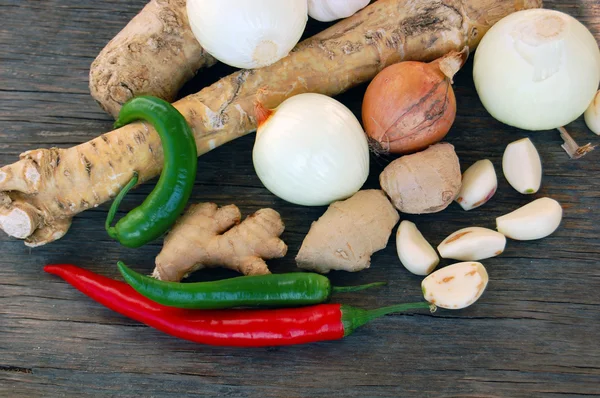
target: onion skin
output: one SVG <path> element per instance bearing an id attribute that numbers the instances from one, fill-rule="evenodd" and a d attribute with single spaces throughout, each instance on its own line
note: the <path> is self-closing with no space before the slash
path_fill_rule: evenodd
<path id="1" fill-rule="evenodd" d="M 375 151 L 402 154 L 418 152 L 442 140 L 448 133 L 455 120 L 456 114 L 456 100 L 452 86 L 452 77 L 464 64 L 468 56 L 468 48 L 460 52 L 453 52 L 430 63 L 406 61 L 388 67 L 378 74 L 368 87 L 363 101 L 362 114 L 363 124 L 367 133 L 371 140 L 371 145 Z"/>

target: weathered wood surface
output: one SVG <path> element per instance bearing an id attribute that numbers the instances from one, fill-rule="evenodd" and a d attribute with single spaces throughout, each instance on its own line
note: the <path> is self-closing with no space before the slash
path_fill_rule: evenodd
<path id="1" fill-rule="evenodd" d="M 466 214 L 454 204 L 443 214 L 406 218 L 417 222 L 426 237 L 435 244 L 458 228 L 474 225 L 494 227 L 494 218 L 529 201 L 509 188 L 500 171 L 502 150 L 510 141 L 531 136 L 543 157 L 545 177 L 540 196 L 550 196 L 562 202 L 566 213 L 562 227 L 553 237 L 537 242 L 509 242 L 505 255 L 486 261 L 491 280 L 487 292 L 476 306 L 457 312 L 439 311 L 435 314 L 395 315 L 375 322 L 342 341 L 272 349 L 233 349 L 202 346 L 172 338 L 125 318 L 91 301 L 59 279 L 41 272 L 45 263 L 71 262 L 116 279 L 115 260 L 122 259 L 144 272 L 150 270 L 160 243 L 130 251 L 107 239 L 103 226 L 107 205 L 77 216 L 69 234 L 60 241 L 31 251 L 20 242 L 0 234 L 0 397 L 63 396 L 236 396 L 291 397 L 335 395 L 353 397 L 424 396 L 591 396 L 600 394 L 600 350 L 597 336 L 600 329 L 600 214 L 600 151 L 578 161 L 570 161 L 562 150 L 557 132 L 528 134 L 502 125 L 487 115 L 477 98 L 468 66 L 456 79 L 459 116 L 447 139 L 457 147 L 463 169 L 484 156 L 493 160 L 500 177 L 500 189 L 490 204 Z M 110 129 L 111 121 L 88 95 L 87 80 L 89 66 L 98 52 L 144 4 L 144 0 L 0 0 L 0 164 L 12 163 L 22 151 L 39 147 L 75 145 Z M 293 259 L 310 225 L 325 209 L 292 206 L 271 196 L 255 177 L 251 161 L 252 136 L 247 136 L 201 157 L 193 200 L 238 204 L 245 215 L 267 205 L 281 212 L 287 227 L 284 237 L 290 248 L 287 258 L 270 263 L 274 273 L 295 269 Z M 333 273 L 331 278 L 339 284 L 389 280 L 386 288 L 337 297 L 347 303 L 367 308 L 420 299 L 419 278 L 408 274 L 399 263 L 392 241 L 387 249 L 374 255 L 371 269 L 358 274 Z M 547 0 L 546 7 L 563 10 L 585 22 L 600 42 L 600 6 L 596 0 Z M 182 91 L 191 93 L 232 70 L 221 65 L 201 74 Z M 569 127 L 578 141 L 600 143 L 580 120 Z M 365 87 L 361 87 L 339 98 L 358 114 Z M 366 187 L 377 187 L 377 176 L 390 159 L 373 158 L 371 176 Z M 124 208 L 132 208 L 153 187 L 146 185 L 128 197 Z M 196 281 L 232 275 L 207 270 L 195 276 Z M 312 22 L 309 30 L 314 33 L 324 26 Z"/>

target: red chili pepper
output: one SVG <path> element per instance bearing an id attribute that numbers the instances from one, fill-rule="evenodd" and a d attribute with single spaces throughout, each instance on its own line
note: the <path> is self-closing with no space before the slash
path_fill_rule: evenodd
<path id="1" fill-rule="evenodd" d="M 86 295 L 116 312 L 173 336 L 203 344 L 225 346 L 251 347 L 301 344 L 320 341 L 341 339 L 371 320 L 390 313 L 416 309 L 429 308 L 430 303 L 422 302 L 386 307 L 374 310 L 365 310 L 337 304 L 324 304 L 299 308 L 259 310 L 187 310 L 164 306 L 145 298 L 127 284 L 91 272 L 73 265 L 48 265 L 43 268 L 46 272 L 59 276 Z"/>

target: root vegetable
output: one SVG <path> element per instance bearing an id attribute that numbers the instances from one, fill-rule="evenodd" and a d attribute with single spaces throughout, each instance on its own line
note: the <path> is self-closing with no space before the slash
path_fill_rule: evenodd
<path id="1" fill-rule="evenodd" d="M 362 108 L 362 118 L 365 129 L 377 151 L 405 154 L 422 150 L 440 141 L 446 136 L 455 120 L 456 112 L 456 101 L 451 80 L 467 60 L 469 52 L 466 47 L 462 52 L 453 52 L 430 63 L 425 63 L 412 61 L 402 62 L 388 67 L 376 76 L 366 90 Z"/>
<path id="2" fill-rule="evenodd" d="M 584 114 L 586 123 L 589 129 L 596 134 L 600 136 L 600 91 L 598 91 L 592 102 Z"/>
<path id="3" fill-rule="evenodd" d="M 489 278 L 486 269 L 481 263 L 475 262 L 464 262 L 451 265 L 440 269 L 425 278 L 422 282 L 422 289 L 424 297 L 427 301 L 436 306 L 447 309 L 460 309 L 465 308 L 471 305 L 479 299 L 487 286 Z"/>
<path id="4" fill-rule="evenodd" d="M 476 227 L 470 227 L 455 232 L 446 238 L 437 248 L 442 258 L 459 260 L 464 261 L 477 261 L 498 256 L 503 253 L 506 245 L 506 237 L 500 233 L 486 228 Z"/>
<path id="5" fill-rule="evenodd" d="M 439 263 L 439 258 L 436 252 L 423 236 L 414 223 L 405 220 L 401 222 L 396 234 L 397 250 L 400 261 L 407 270 L 416 275 L 427 275 L 431 273 Z"/>
<path id="6" fill-rule="evenodd" d="M 245 275 L 261 275 L 270 273 L 264 260 L 283 257 L 287 251 L 287 246 L 278 238 L 284 232 L 284 225 L 278 213 L 271 209 L 261 209 L 240 223 L 241 214 L 237 206 L 231 205 L 220 208 L 214 203 L 193 204 L 179 220 L 165 239 L 163 248 L 156 258 L 156 267 L 152 275 L 158 279 L 168 281 L 179 281 L 191 273 L 203 268 L 216 267 L 225 267 L 239 272 Z"/>
<path id="7" fill-rule="evenodd" d="M 352 272 L 360 271 L 370 266 L 370 259 L 372 254 L 386 247 L 393 228 L 399 220 L 399 214 L 380 190 L 364 190 L 357 193 L 347 200 L 333 203 L 318 221 L 313 223 L 304 241 L 296 258 L 298 267 L 322 273 L 327 273 L 332 270 L 342 270 Z"/>
<path id="8" fill-rule="evenodd" d="M 380 176 L 380 182 L 383 189 L 390 198 L 397 209 L 404 213 L 414 214 L 435 213 L 444 210 L 457 196 L 461 187 L 461 174 L 459 160 L 452 145 L 447 143 L 435 144 L 423 152 L 404 156 L 390 163 L 384 170 Z"/>
<path id="9" fill-rule="evenodd" d="M 496 219 L 497 226 L 497 230 L 507 237 L 516 240 L 535 240 L 544 238 L 554 233 L 559 226 L 562 220 L 563 211 L 561 206 L 556 200 L 549 198 L 540 198 L 508 214 Z"/>
<path id="10" fill-rule="evenodd" d="M 111 40 L 92 63 L 89 75 L 89 84 L 91 95 L 104 110 L 116 118 L 122 105 L 134 96 L 143 95 L 152 95 L 172 102 L 183 85 L 195 75 L 197 70 L 214 65 L 217 61 L 203 49 L 195 38 L 188 23 L 186 8 L 186 0 L 151 0 L 138 15 L 133 18 L 126 27 Z"/>
<path id="11" fill-rule="evenodd" d="M 493 165 L 490 160 L 485 159 L 478 161 L 471 166 L 463 173 L 462 180 L 462 185 L 460 191 L 456 200 L 463 209 L 467 211 L 477 208 L 488 202 L 494 195 L 497 189 L 497 176 Z"/>
<path id="12" fill-rule="evenodd" d="M 410 3 L 399 0 L 379 0 L 356 14 L 298 45 L 286 59 L 263 69 L 239 71 L 200 91 L 176 102 L 174 106 L 185 116 L 194 133 L 199 155 L 255 130 L 254 104 L 258 99 L 268 108 L 275 108 L 284 100 L 299 93 L 312 92 L 333 96 L 371 79 L 386 66 L 405 60 L 433 60 L 453 50 L 461 50 L 466 44 L 473 50 L 490 26 L 505 15 L 520 9 L 541 6 L 541 0 L 461 0 L 461 7 L 449 7 L 444 4 L 421 1 Z M 19 162 L 0 168 L 0 214 L 5 231 L 21 229 L 20 225 L 30 224 L 33 232 L 26 240 L 28 246 L 42 245 L 64 236 L 74 215 L 99 205 L 114 197 L 137 171 L 142 183 L 158 175 L 163 162 L 159 136 L 149 125 L 136 123 L 103 135 L 89 142 L 67 149 L 40 149 L 23 153 Z M 172 62 L 165 65 L 170 74 L 177 73 L 179 63 Z M 18 214 L 12 212 L 16 208 L 27 210 Z"/>
<path id="13" fill-rule="evenodd" d="M 514 189 L 523 194 L 533 194 L 538 192 L 540 188 L 542 179 L 542 166 L 540 157 L 536 148 L 529 138 L 525 138 L 509 144 L 505 150 L 503 157 L 503 171 L 506 178 L 509 183 Z"/>

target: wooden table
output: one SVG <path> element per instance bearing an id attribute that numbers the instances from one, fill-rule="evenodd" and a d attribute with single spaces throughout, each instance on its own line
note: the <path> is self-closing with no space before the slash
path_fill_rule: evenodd
<path id="1" fill-rule="evenodd" d="M 549 196 L 561 201 L 566 214 L 561 229 L 551 237 L 537 242 L 510 242 L 503 256 L 485 261 L 491 278 L 487 292 L 477 304 L 463 311 L 394 315 L 374 322 L 342 341 L 272 349 L 235 349 L 207 347 L 179 340 L 118 315 L 87 298 L 59 279 L 41 272 L 45 263 L 70 262 L 117 279 L 116 260 L 121 258 L 142 272 L 149 272 L 161 242 L 135 250 L 126 250 L 107 237 L 103 224 L 107 209 L 105 205 L 77 216 L 68 235 L 58 242 L 30 251 L 19 241 L 0 234 L 0 397 L 132 395 L 163 397 L 204 396 L 315 397 L 334 395 L 350 397 L 425 396 L 588 396 L 600 394 L 600 262 L 600 199 L 600 151 L 571 162 L 561 148 L 558 132 L 528 133 L 499 124 L 485 112 L 474 91 L 470 63 L 456 78 L 459 116 L 447 140 L 456 146 L 463 168 L 482 158 L 492 159 L 499 173 L 499 190 L 492 202 L 480 209 L 466 214 L 455 204 L 439 215 L 402 217 L 416 222 L 434 245 L 459 228 L 476 225 L 494 228 L 494 218 L 531 200 L 514 192 L 501 175 L 501 155 L 507 143 L 529 135 L 544 158 L 544 187 L 535 197 Z M 104 45 L 140 10 L 146 0 L 0 0 L 0 164 L 13 163 L 21 152 L 40 147 L 68 147 L 90 139 L 111 128 L 111 120 L 88 95 L 88 67 Z M 254 174 L 251 160 L 252 134 L 201 157 L 193 202 L 213 201 L 222 205 L 236 203 L 245 215 L 267 206 L 279 210 L 287 226 L 283 237 L 290 247 L 286 259 L 270 262 L 273 272 L 294 270 L 294 257 L 312 221 L 319 217 L 325 209 L 295 207 L 270 195 Z M 331 277 L 338 285 L 388 280 L 388 287 L 337 297 L 347 303 L 367 308 L 420 299 L 420 278 L 409 274 L 399 263 L 392 240 L 387 249 L 374 255 L 371 269 L 357 274 L 333 273 Z M 584 22 L 600 41 L 600 6 L 596 0 L 548 0 L 545 7 L 563 10 Z M 232 71 L 220 65 L 202 73 L 183 90 L 188 94 Z M 568 128 L 580 143 L 600 143 L 580 119 Z M 339 97 L 359 115 L 364 86 Z M 373 157 L 371 177 L 365 187 L 378 188 L 377 175 L 391 159 Z M 150 183 L 128 196 L 124 208 L 131 208 L 153 189 Z M 208 271 L 193 276 L 196 281 L 234 275 L 226 272 Z M 311 33 L 323 27 L 312 22 Z"/>

